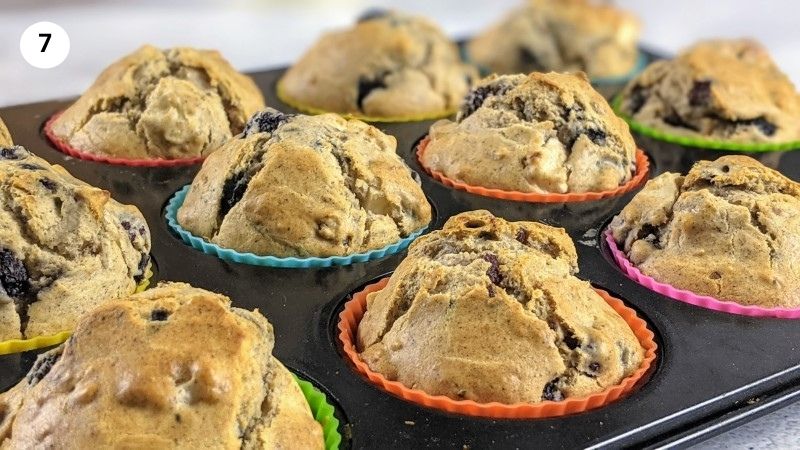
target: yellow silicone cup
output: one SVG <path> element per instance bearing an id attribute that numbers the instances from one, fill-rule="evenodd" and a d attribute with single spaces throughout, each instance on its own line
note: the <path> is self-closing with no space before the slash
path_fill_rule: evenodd
<path id="1" fill-rule="evenodd" d="M 62 343 L 68 339 L 72 333 L 71 331 L 62 331 L 52 335 L 38 336 L 27 339 L 15 339 L 0 341 L 0 355 L 14 354 L 57 345 Z M 137 286 L 134 293 L 138 293 L 146 290 L 150 283 L 150 279 L 153 275 L 152 268 L 152 263 L 149 263 L 146 269 L 144 278 Z"/>
<path id="2" fill-rule="evenodd" d="M 281 101 L 295 109 L 305 113 L 315 115 L 329 113 L 335 113 L 347 119 L 356 119 L 367 122 L 383 122 L 387 123 L 400 122 L 413 122 L 438 119 L 444 118 L 453 115 L 458 111 L 458 106 L 449 110 L 412 115 L 391 117 L 379 117 L 369 116 L 351 113 L 341 113 L 334 111 L 328 111 L 304 104 L 288 96 L 282 86 L 282 78 L 276 83 L 276 94 Z"/>

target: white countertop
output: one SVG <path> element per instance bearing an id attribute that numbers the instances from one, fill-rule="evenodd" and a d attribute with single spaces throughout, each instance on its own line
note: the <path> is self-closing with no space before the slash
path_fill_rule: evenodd
<path id="1" fill-rule="evenodd" d="M 502 16 L 509 7 L 518 4 L 519 0 L 383 1 L 371 2 L 356 0 L 328 2 L 308 0 L 302 1 L 210 0 L 188 1 L 143 0 L 137 1 L 64 0 L 57 2 L 42 0 L 1 0 L 0 12 L 0 106 L 79 95 L 105 66 L 144 43 L 165 47 L 180 45 L 217 49 L 240 70 L 262 69 L 288 64 L 316 39 L 320 30 L 348 26 L 361 11 L 374 6 L 387 6 L 417 12 L 435 19 L 454 37 L 466 36 Z M 700 38 L 751 36 L 760 40 L 769 48 L 774 58 L 796 84 L 800 83 L 800 30 L 796 26 L 798 2 L 788 0 L 753 1 L 617 0 L 617 4 L 637 12 L 644 22 L 643 42 L 653 48 L 672 53 Z M 745 449 L 800 448 L 800 404 L 795 404 L 700 444 L 697 448 L 706 449 L 741 448 Z M 70 55 L 62 65 L 50 70 L 35 69 L 25 62 L 19 53 L 19 37 L 27 26 L 39 21 L 52 21 L 66 29 L 71 41 Z"/>

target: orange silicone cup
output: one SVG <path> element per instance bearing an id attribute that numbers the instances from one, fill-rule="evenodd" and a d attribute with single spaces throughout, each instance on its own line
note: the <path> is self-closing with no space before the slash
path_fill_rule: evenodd
<path id="1" fill-rule="evenodd" d="M 455 400 L 442 395 L 431 395 L 419 390 L 409 388 L 397 381 L 390 381 L 381 374 L 373 371 L 360 358 L 355 348 L 355 338 L 358 326 L 366 310 L 367 295 L 383 289 L 389 281 L 388 277 L 367 286 L 346 303 L 339 317 L 338 329 L 344 352 L 359 372 L 380 388 L 413 403 L 447 412 L 479 417 L 496 418 L 531 419 L 553 417 L 578 413 L 604 406 L 630 392 L 649 370 L 656 358 L 656 345 L 653 332 L 648 329 L 646 322 L 637 316 L 635 311 L 625 306 L 622 301 L 599 289 L 594 289 L 628 324 L 645 350 L 645 355 L 640 368 L 619 383 L 601 392 L 582 397 L 572 397 L 562 401 L 545 401 L 538 403 L 527 403 L 505 404 L 496 402 L 480 403 L 470 400 Z"/>
<path id="2" fill-rule="evenodd" d="M 191 165 L 200 163 L 206 158 L 202 157 L 198 157 L 178 159 L 166 159 L 162 158 L 142 159 L 119 158 L 90 153 L 76 149 L 69 144 L 63 141 L 53 132 L 52 127 L 53 122 L 60 116 L 62 112 L 57 112 L 46 121 L 44 128 L 44 133 L 54 146 L 61 152 L 78 159 L 109 164 L 137 167 L 169 167 Z"/>
<path id="3" fill-rule="evenodd" d="M 426 136 L 420 142 L 417 147 L 417 159 L 422 168 L 431 176 L 438 181 L 449 187 L 475 194 L 499 199 L 528 202 L 543 203 L 558 203 L 592 201 L 621 195 L 630 191 L 641 185 L 646 180 L 649 170 L 649 160 L 642 150 L 636 149 L 636 170 L 633 177 L 626 183 L 614 189 L 597 192 L 569 193 L 535 193 L 515 191 L 509 191 L 472 185 L 451 179 L 441 172 L 427 167 L 423 162 L 423 156 L 430 138 Z"/>

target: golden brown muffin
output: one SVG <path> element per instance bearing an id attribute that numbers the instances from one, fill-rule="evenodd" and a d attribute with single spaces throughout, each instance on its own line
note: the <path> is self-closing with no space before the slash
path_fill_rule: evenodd
<path id="1" fill-rule="evenodd" d="M 95 448 L 248 449 L 324 449 L 321 426 L 316 422 L 302 393 L 286 368 L 272 356 L 274 341 L 272 326 L 260 313 L 230 307 L 230 298 L 181 283 L 166 283 L 143 293 L 105 303 L 81 319 L 72 337 L 62 346 L 41 356 L 26 377 L 8 392 L 0 395 L 3 414 L 0 430 L 3 448 Z"/>
<path id="2" fill-rule="evenodd" d="M 465 99 L 456 121 L 442 120 L 432 125 L 422 162 L 427 167 L 441 172 L 449 178 L 472 185 L 522 192 L 555 193 L 601 191 L 615 188 L 628 182 L 635 171 L 635 144 L 626 123 L 616 116 L 604 98 L 593 89 L 583 74 L 534 73 L 527 75 L 491 76 L 481 81 Z"/>
<path id="3" fill-rule="evenodd" d="M 749 305 L 768 307 L 800 307 L 800 267 L 796 263 L 800 247 L 800 185 L 747 156 L 724 156 L 712 162 L 706 161 L 697 162 L 685 177 L 674 173 L 665 173 L 650 181 L 612 221 L 610 228 L 616 241 L 624 250 L 631 262 L 645 274 L 661 282 L 702 295 Z"/>
<path id="4" fill-rule="evenodd" d="M 110 198 L 109 192 L 91 186 L 73 177 L 60 166 L 53 166 L 19 146 L 0 148 L 0 266 L 0 340 L 48 335 L 71 330 L 80 315 L 92 309 L 105 299 L 131 294 L 144 276 L 150 253 L 150 232 L 143 216 L 136 207 L 121 204 Z"/>
<path id="5" fill-rule="evenodd" d="M 631 14 L 609 5 L 587 0 L 529 0 L 525 5 L 512 11 L 502 20 L 470 41 L 468 45 L 468 51 L 471 61 L 496 73 L 504 74 L 525 73 L 533 71 L 584 71 L 591 77 L 610 77 L 626 75 L 635 68 L 638 57 L 637 45 L 640 29 L 639 20 Z"/>
<path id="6" fill-rule="evenodd" d="M 394 12 L 385 12 L 364 17 L 353 28 L 323 35 L 316 44 L 291 67 L 280 81 L 279 92 L 292 105 L 309 109 L 380 118 L 392 118 L 410 116 L 443 116 L 455 110 L 477 74 L 475 69 L 461 62 L 458 49 L 437 26 L 425 19 Z"/>
<path id="7" fill-rule="evenodd" d="M 250 78 L 237 72 L 218 52 L 185 48 L 162 50 L 149 46 L 144 46 L 105 69 L 91 87 L 52 124 L 52 130 L 60 140 L 83 152 L 125 158 L 157 158 L 176 159 L 206 156 L 234 135 L 240 133 L 249 116 L 265 106 L 262 94 Z"/>
<path id="8" fill-rule="evenodd" d="M 431 394 L 484 402 L 536 402 L 588 395 L 617 384 L 642 364 L 644 351 L 627 323 L 585 282 L 573 276 L 577 271 L 577 255 L 573 244 L 564 230 L 533 222 L 508 222 L 485 211 L 471 211 L 451 217 L 442 229 L 417 239 L 383 290 L 368 295 L 366 313 L 358 326 L 357 347 L 361 356 L 371 369 L 405 385 Z"/>
<path id="9" fill-rule="evenodd" d="M 288 256 L 326 256 L 345 255 L 384 247 L 426 226 L 431 221 L 431 209 L 421 188 L 414 180 L 410 169 L 396 153 L 396 139 L 358 120 L 347 120 L 335 114 L 312 116 L 284 114 L 269 108 L 253 116 L 242 135 L 230 141 L 206 160 L 177 214 L 178 221 L 183 228 L 220 246 L 261 255 Z"/>
<path id="10" fill-rule="evenodd" d="M 705 137 L 742 142 L 780 142 L 800 139 L 800 96 L 787 76 L 783 74 L 760 44 L 751 39 L 703 41 L 686 50 L 674 59 L 654 62 L 641 74 L 629 83 L 622 94 L 621 110 L 637 121 L 667 132 L 698 137 Z"/>
<path id="11" fill-rule="evenodd" d="M 4 122 L 0 118 L 0 147 L 9 147 L 13 145 L 12 139 L 10 134 Z"/>

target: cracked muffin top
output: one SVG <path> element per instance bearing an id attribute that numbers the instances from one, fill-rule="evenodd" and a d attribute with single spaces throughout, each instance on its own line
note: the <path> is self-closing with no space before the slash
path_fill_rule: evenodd
<path id="1" fill-rule="evenodd" d="M 72 330 L 79 316 L 106 299 L 131 294 L 144 276 L 150 257 L 150 232 L 143 216 L 136 207 L 121 204 L 110 198 L 109 192 L 91 186 L 73 177 L 60 166 L 50 164 L 19 146 L 0 148 L 0 316 L 0 340 L 34 337 Z"/>
<path id="2" fill-rule="evenodd" d="M 657 280 L 695 293 L 742 304 L 766 307 L 800 307 L 800 267 L 796 263 L 800 248 L 800 185 L 747 156 L 725 156 L 713 161 L 702 161 L 695 164 L 685 177 L 674 173 L 665 173 L 650 181 L 614 219 L 610 226 L 614 238 L 634 265 L 647 275 Z"/>
<path id="3" fill-rule="evenodd" d="M 105 69 L 91 87 L 52 123 L 52 131 L 62 141 L 83 152 L 132 159 L 162 158 L 167 159 L 179 159 L 206 156 L 234 135 L 240 133 L 249 116 L 265 106 L 262 94 L 250 78 L 239 73 L 216 51 L 181 48 L 161 50 L 151 46 L 144 46 Z"/>
<path id="4" fill-rule="evenodd" d="M 313 116 L 284 114 L 269 108 L 253 116 L 240 137 L 230 141 L 207 159 L 194 181 L 177 215 L 178 221 L 183 228 L 220 246 L 259 255 L 316 257 L 341 256 L 384 247 L 426 226 L 431 221 L 431 207 L 408 167 L 396 153 L 396 139 L 358 120 L 347 120 L 335 114 Z"/>
<path id="5" fill-rule="evenodd" d="M 4 448 L 60 447 L 77 448 L 221 448 L 262 449 L 285 448 L 324 449 L 321 426 L 314 420 L 301 390 L 288 371 L 272 354 L 274 339 L 272 325 L 259 313 L 231 307 L 229 298 L 181 283 L 166 283 L 142 293 L 108 302 L 82 317 L 72 337 L 60 347 L 40 356 L 27 376 L 9 391 L 0 396 L 3 414 L 0 424 L 0 442 Z"/>
<path id="6" fill-rule="evenodd" d="M 800 96 L 791 82 L 779 69 L 762 46 L 751 40 L 715 40 L 702 42 L 690 48 L 671 60 L 656 61 L 647 67 L 643 73 L 629 83 L 622 94 L 621 111 L 639 122 L 667 132 L 698 137 L 707 137 L 739 142 L 782 142 L 800 139 Z"/>
<path id="7" fill-rule="evenodd" d="M 585 282 L 573 276 L 578 271 L 575 247 L 564 230 L 533 222 L 508 222 L 485 211 L 471 211 L 451 217 L 442 229 L 421 237 L 412 244 L 406 257 L 394 272 L 385 288 L 368 296 L 366 312 L 358 327 L 357 347 L 361 357 L 371 369 L 403 384 L 430 394 L 485 403 L 495 401 L 503 403 L 554 401 L 596 393 L 616 384 L 639 368 L 643 360 L 644 350 L 625 321 Z"/>
<path id="8" fill-rule="evenodd" d="M 12 139 L 8 130 L 4 122 L 0 118 L 0 147 L 9 147 L 13 145 Z"/>
<path id="9" fill-rule="evenodd" d="M 560 74 L 550 72 L 499 76 L 493 75 L 481 80 L 466 97 L 455 121 L 441 120 L 431 127 L 422 162 L 427 168 L 437 170 L 452 179 L 473 185 L 520 192 L 555 193 L 601 191 L 615 188 L 629 181 L 635 171 L 635 145 L 626 123 L 616 116 L 604 98 L 593 89 L 584 74 Z"/>
<path id="10" fill-rule="evenodd" d="M 477 75 L 476 69 L 461 62 L 458 49 L 436 25 L 424 19 L 395 12 L 381 12 L 363 17 L 353 28 L 326 34 L 291 67 L 280 81 L 279 92 L 289 102 L 301 109 L 318 110 L 378 118 L 401 118 L 411 116 L 443 116 L 453 112 Z"/>
<path id="11" fill-rule="evenodd" d="M 470 41 L 468 45 L 468 51 L 471 61 L 495 73 L 506 74 L 553 71 L 565 72 L 584 71 L 591 77 L 609 77 L 626 75 L 635 68 L 638 58 L 639 20 L 632 15 L 613 6 L 586 0 L 529 0 L 525 5 L 510 12 L 505 18 Z"/>

